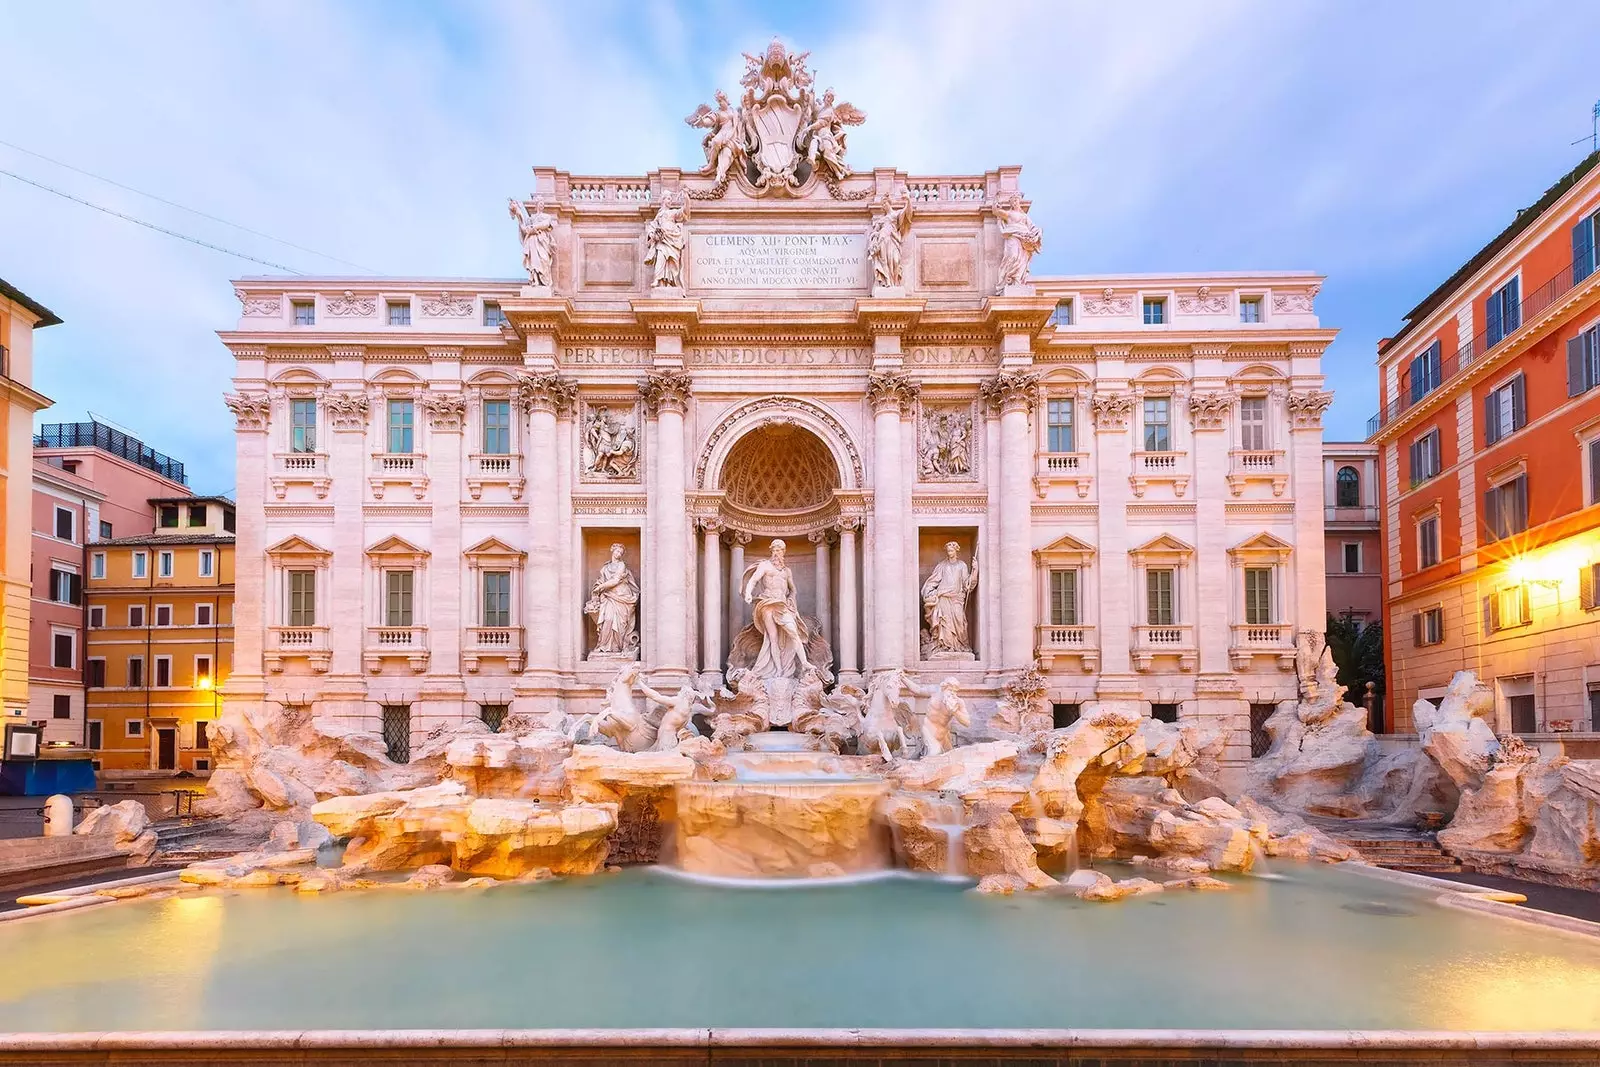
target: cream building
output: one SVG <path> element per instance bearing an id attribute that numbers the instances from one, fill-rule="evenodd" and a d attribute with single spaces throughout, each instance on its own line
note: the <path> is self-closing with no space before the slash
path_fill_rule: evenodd
<path id="1" fill-rule="evenodd" d="M 704 170 L 662 169 L 641 177 L 581 176 L 536 166 L 531 197 L 513 202 L 524 280 L 246 278 L 236 283 L 242 317 L 220 337 L 236 359 L 238 570 L 239 631 L 228 702 L 306 707 L 319 716 L 385 731 L 394 749 L 459 716 L 597 711 L 620 663 L 636 659 L 657 691 L 692 682 L 709 691 L 746 673 L 763 639 L 743 595 L 751 567 L 783 539 L 807 651 L 825 657 L 830 688 L 901 667 L 923 684 L 954 676 L 981 725 L 1016 730 L 1023 715 L 1068 720 L 1090 701 L 1134 703 L 1150 714 L 1212 717 L 1230 727 L 1230 758 L 1247 758 L 1252 711 L 1295 695 L 1297 634 L 1324 629 L 1321 353 L 1332 338 L 1313 310 L 1321 277 L 1303 272 L 1034 277 L 1027 268 L 1039 243 L 1015 167 L 944 177 L 849 169 L 844 129 L 865 116 L 811 93 L 809 71 L 780 49 L 751 66 L 738 107 L 702 108 L 692 120 L 707 130 Z M 960 567 L 933 573 L 953 542 Z M 935 630 L 925 602 L 946 593 Z M 777 705 L 803 697 L 768 685 Z"/>

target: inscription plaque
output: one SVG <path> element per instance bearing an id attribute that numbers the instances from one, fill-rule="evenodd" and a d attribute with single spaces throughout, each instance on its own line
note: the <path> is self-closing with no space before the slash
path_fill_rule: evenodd
<path id="1" fill-rule="evenodd" d="M 866 234 L 690 234 L 688 286 L 699 289 L 865 289 L 870 284 Z"/>

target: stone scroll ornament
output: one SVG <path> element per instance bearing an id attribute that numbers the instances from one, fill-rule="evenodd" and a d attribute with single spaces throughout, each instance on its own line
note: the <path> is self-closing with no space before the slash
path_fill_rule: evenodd
<path id="1" fill-rule="evenodd" d="M 247 392 L 239 394 L 224 394 L 224 402 L 236 419 L 237 430 L 265 430 L 269 424 L 271 405 L 270 399 L 266 393 Z"/>
<path id="2" fill-rule="evenodd" d="M 1227 394 L 1215 392 L 1193 394 L 1188 402 L 1195 429 L 1222 429 L 1228 413 L 1231 408 L 1232 400 Z"/>
<path id="3" fill-rule="evenodd" d="M 422 398 L 422 406 L 429 416 L 431 427 L 436 430 L 445 431 L 460 431 L 464 426 L 467 405 L 462 393 L 429 393 Z"/>
<path id="4" fill-rule="evenodd" d="M 514 198 L 508 201 L 510 216 L 517 221 L 523 251 L 523 267 L 532 286 L 549 288 L 553 285 L 553 268 L 556 218 L 545 211 L 544 199 L 534 199 L 531 212 Z"/>
<path id="5" fill-rule="evenodd" d="M 1120 430 L 1126 428 L 1135 406 L 1135 401 L 1132 394 L 1124 392 L 1096 392 L 1091 396 L 1090 405 L 1096 428 L 1103 430 Z"/>
<path id="6" fill-rule="evenodd" d="M 736 177 L 756 195 L 793 195 L 816 176 L 837 200 L 865 199 L 871 189 L 844 192 L 840 184 L 848 175 L 846 127 L 863 124 L 867 115 L 851 104 L 837 100 L 831 88 L 818 98 L 813 91 L 814 76 L 804 63 L 810 53 L 790 53 L 775 39 L 761 56 L 745 54 L 746 70 L 740 82 L 745 91 L 736 109 L 722 91 L 715 93 L 715 107 L 702 104 L 685 122 L 706 132 L 702 142 L 706 162 L 701 173 L 715 180 L 710 189 L 691 189 L 690 198 L 706 200 L 721 198 Z"/>
<path id="7" fill-rule="evenodd" d="M 282 307 L 281 297 L 274 295 L 254 295 L 236 288 L 233 293 L 241 301 L 243 317 L 276 317 L 281 313 Z"/>

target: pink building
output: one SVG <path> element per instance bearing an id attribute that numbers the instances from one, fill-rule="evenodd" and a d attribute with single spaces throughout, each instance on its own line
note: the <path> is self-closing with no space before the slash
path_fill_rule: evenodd
<path id="1" fill-rule="evenodd" d="M 85 706 L 86 685 L 97 682 L 85 676 L 86 629 L 105 624 L 86 607 L 82 589 L 91 561 L 86 547 L 90 542 L 155 532 L 151 499 L 189 494 L 182 465 L 155 451 L 129 435 L 98 422 L 46 424 L 34 434 L 32 526 L 32 580 L 28 703 L 30 720 L 45 727 L 45 741 L 90 742 Z"/>
<path id="2" fill-rule="evenodd" d="M 1326 598 L 1328 614 L 1339 617 L 1350 616 L 1363 624 L 1381 621 L 1382 595 L 1380 528 L 1378 514 L 1377 447 L 1365 443 L 1327 442 L 1323 444 L 1327 589 Z"/>

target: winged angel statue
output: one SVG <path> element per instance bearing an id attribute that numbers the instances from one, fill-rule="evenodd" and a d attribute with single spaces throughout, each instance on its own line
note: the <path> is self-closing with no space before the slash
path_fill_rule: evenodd
<path id="1" fill-rule="evenodd" d="M 745 54 L 746 71 L 740 81 L 745 91 L 736 109 L 722 91 L 715 94 L 716 107 L 703 104 L 685 122 L 706 132 L 702 142 L 706 160 L 702 173 L 714 176 L 719 197 L 732 176 L 741 175 L 758 194 L 773 191 L 793 192 L 815 173 L 837 194 L 837 184 L 850 173 L 846 157 L 846 127 L 863 124 L 867 115 L 847 102 L 837 101 L 831 88 L 818 100 L 813 91 L 814 77 L 805 64 L 809 53 L 788 53 L 776 39 L 761 56 Z"/>

